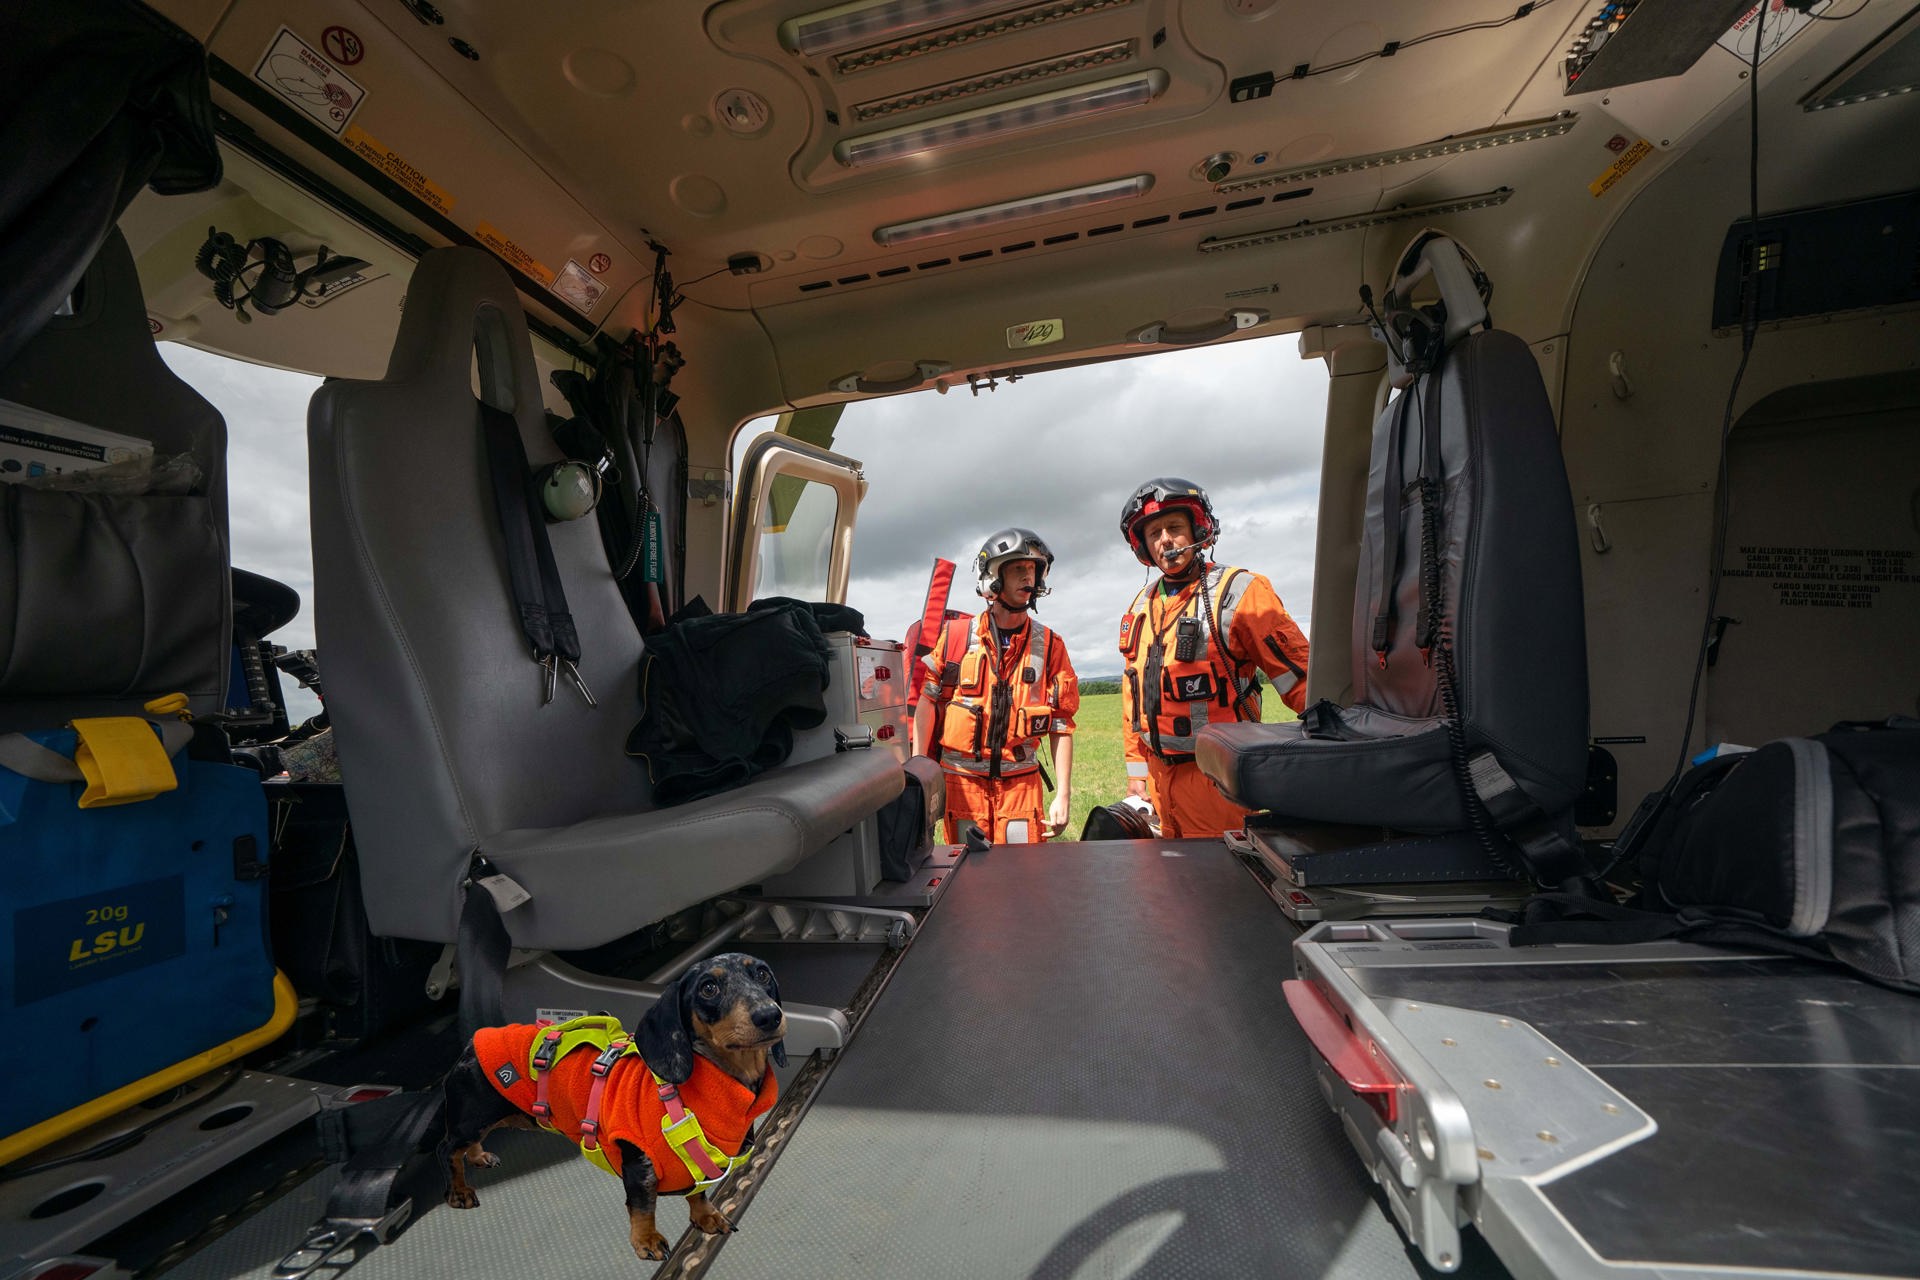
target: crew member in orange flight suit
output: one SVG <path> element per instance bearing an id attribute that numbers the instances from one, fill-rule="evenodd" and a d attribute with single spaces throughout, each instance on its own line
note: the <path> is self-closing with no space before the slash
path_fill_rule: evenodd
<path id="1" fill-rule="evenodd" d="M 1206 724 L 1262 718 L 1256 671 L 1264 672 L 1283 701 L 1298 714 L 1304 707 L 1309 644 L 1264 575 L 1211 563 L 1204 552 L 1218 537 L 1219 525 L 1205 491 L 1188 480 L 1168 477 L 1149 481 L 1134 492 L 1123 509 L 1120 531 L 1140 562 L 1161 569 L 1163 577 L 1138 592 L 1121 624 L 1119 645 L 1125 664 L 1122 701 L 1129 795 L 1149 795 L 1159 816 L 1163 838 L 1207 837 L 1242 826 L 1247 812 L 1224 797 L 1194 761 L 1195 737 Z"/>
<path id="2" fill-rule="evenodd" d="M 1054 556 L 1031 530 L 1010 527 L 989 537 L 975 558 L 978 592 L 990 605 L 978 618 L 949 620 L 925 660 L 924 685 L 912 724 L 914 754 L 937 755 L 945 774 L 948 840 L 958 843 L 966 822 L 976 822 L 994 843 L 1039 843 L 1066 826 L 1070 814 L 1074 719 L 1080 700 L 1077 680 L 1063 640 L 1029 615 L 1035 601 L 1049 592 L 1045 580 Z M 1040 738 L 1048 737 L 1059 776 L 1051 806 L 1044 806 Z"/>

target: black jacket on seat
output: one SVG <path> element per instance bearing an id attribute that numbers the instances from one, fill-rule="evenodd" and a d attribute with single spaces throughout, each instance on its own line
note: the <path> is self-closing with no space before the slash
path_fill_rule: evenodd
<path id="1" fill-rule="evenodd" d="M 725 791 L 786 760 L 793 748 L 793 731 L 818 726 L 825 718 L 831 651 L 810 607 L 797 601 L 766 604 L 746 613 L 683 617 L 648 640 L 640 671 L 641 718 L 628 737 L 627 753 L 646 759 L 656 805 L 670 806 Z"/>

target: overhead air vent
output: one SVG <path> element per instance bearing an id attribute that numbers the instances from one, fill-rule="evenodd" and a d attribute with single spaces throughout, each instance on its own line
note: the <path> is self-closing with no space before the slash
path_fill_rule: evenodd
<path id="1" fill-rule="evenodd" d="M 1257 247 L 1414 219 L 1420 219 L 1497 206 L 1505 203 L 1513 194 L 1511 188 L 1502 187 L 1488 192 L 1456 199 L 1375 211 L 1366 211 L 1343 217 L 1303 221 L 1288 227 L 1228 237 L 1204 239 L 1198 247 L 1203 254 Z"/>
<path id="2" fill-rule="evenodd" d="M 795 288 L 803 295 L 845 286 L 941 270 L 959 264 L 967 264 L 1023 252 L 1035 247 L 1035 241 L 1027 237 L 994 247 L 944 255 L 861 274 L 799 282 Z M 1040 239 L 1039 246 L 1052 247 L 1083 240 L 1096 240 L 1130 231 L 1139 231 L 1167 226 L 1175 222 L 1175 214 L 1156 214 L 1131 221 L 1101 222 L 1076 230 L 1058 232 Z M 1276 204 L 1311 196 L 1314 189 L 1306 187 L 1236 201 L 1220 210 L 1210 206 L 1187 211 L 1179 216 L 1183 221 L 1212 216 L 1220 212 L 1237 212 L 1263 205 Z M 880 241 L 880 235 L 916 225 L 910 222 L 876 229 L 876 241 L 884 245 L 912 243 L 906 240 Z M 963 211 L 946 217 L 963 217 L 974 211 Z"/>
<path id="3" fill-rule="evenodd" d="M 1563 135 L 1573 128 L 1578 117 L 1569 111 L 1551 117 L 1455 135 L 1408 147 L 1316 163 L 1219 183 L 1214 189 L 1221 195 L 1234 195 L 1268 188 L 1322 180 L 1330 177 Z"/>

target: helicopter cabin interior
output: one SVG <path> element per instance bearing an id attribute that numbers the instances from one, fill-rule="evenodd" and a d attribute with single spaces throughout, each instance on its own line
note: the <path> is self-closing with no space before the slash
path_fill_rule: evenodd
<path id="1" fill-rule="evenodd" d="M 557 9 L 453 0 L 92 0 L 0 9 L 0 953 L 0 1015 L 19 1066 L 0 1113 L 0 1278 L 584 1275 L 652 1268 L 603 1173 L 548 1136 L 500 1134 L 475 1213 L 448 1211 L 436 1098 L 479 1009 L 521 1023 L 608 1011 L 635 1027 L 711 955 L 741 949 L 777 972 L 786 1056 L 754 1149 L 707 1200 L 738 1230 L 709 1233 L 667 1196 L 663 1276 L 1920 1276 L 1920 1054 L 1918 773 L 1883 791 L 1894 972 L 1688 940 L 1526 942 L 1511 922 L 1536 888 L 1634 884 L 1633 844 L 1690 758 L 1920 711 L 1920 11 L 1908 0 L 681 0 L 586 0 Z M 1223 839 L 943 843 L 941 767 L 909 752 L 905 699 L 919 656 L 839 625 L 868 477 L 832 440 L 845 405 L 1284 333 L 1327 372 L 1305 723 L 1208 726 L 1197 762 L 1253 818 Z M 159 357 L 166 343 L 323 378 L 305 411 L 313 599 L 236 562 L 227 449 L 251 424 L 219 413 Z M 775 765 L 692 786 L 680 765 L 733 731 L 700 662 L 692 622 L 805 631 L 829 674 L 825 716 L 795 721 Z M 296 685 L 322 696 L 331 763 L 287 706 Z M 305 610 L 318 642 L 293 652 L 270 637 Z M 757 689 L 816 681 L 767 657 Z M 1242 438 L 1260 423 L 1198 420 L 1180 429 Z"/>

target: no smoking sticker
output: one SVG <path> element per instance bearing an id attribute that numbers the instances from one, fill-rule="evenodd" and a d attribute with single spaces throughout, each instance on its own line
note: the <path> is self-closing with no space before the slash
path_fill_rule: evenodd
<path id="1" fill-rule="evenodd" d="M 364 58 L 365 48 L 357 34 L 344 26 L 328 26 L 322 33 L 322 46 L 328 56 L 341 66 L 350 66 L 358 64 Z"/>
<path id="2" fill-rule="evenodd" d="M 605 253 L 595 253 L 589 258 L 588 268 L 593 275 L 603 275 L 610 270 L 612 263 L 610 256 Z"/>
<path id="3" fill-rule="evenodd" d="M 254 71 L 254 77 L 336 135 L 341 134 L 365 98 L 365 91 L 333 62 L 283 25 Z M 331 28 L 346 33 L 345 28 Z"/>

